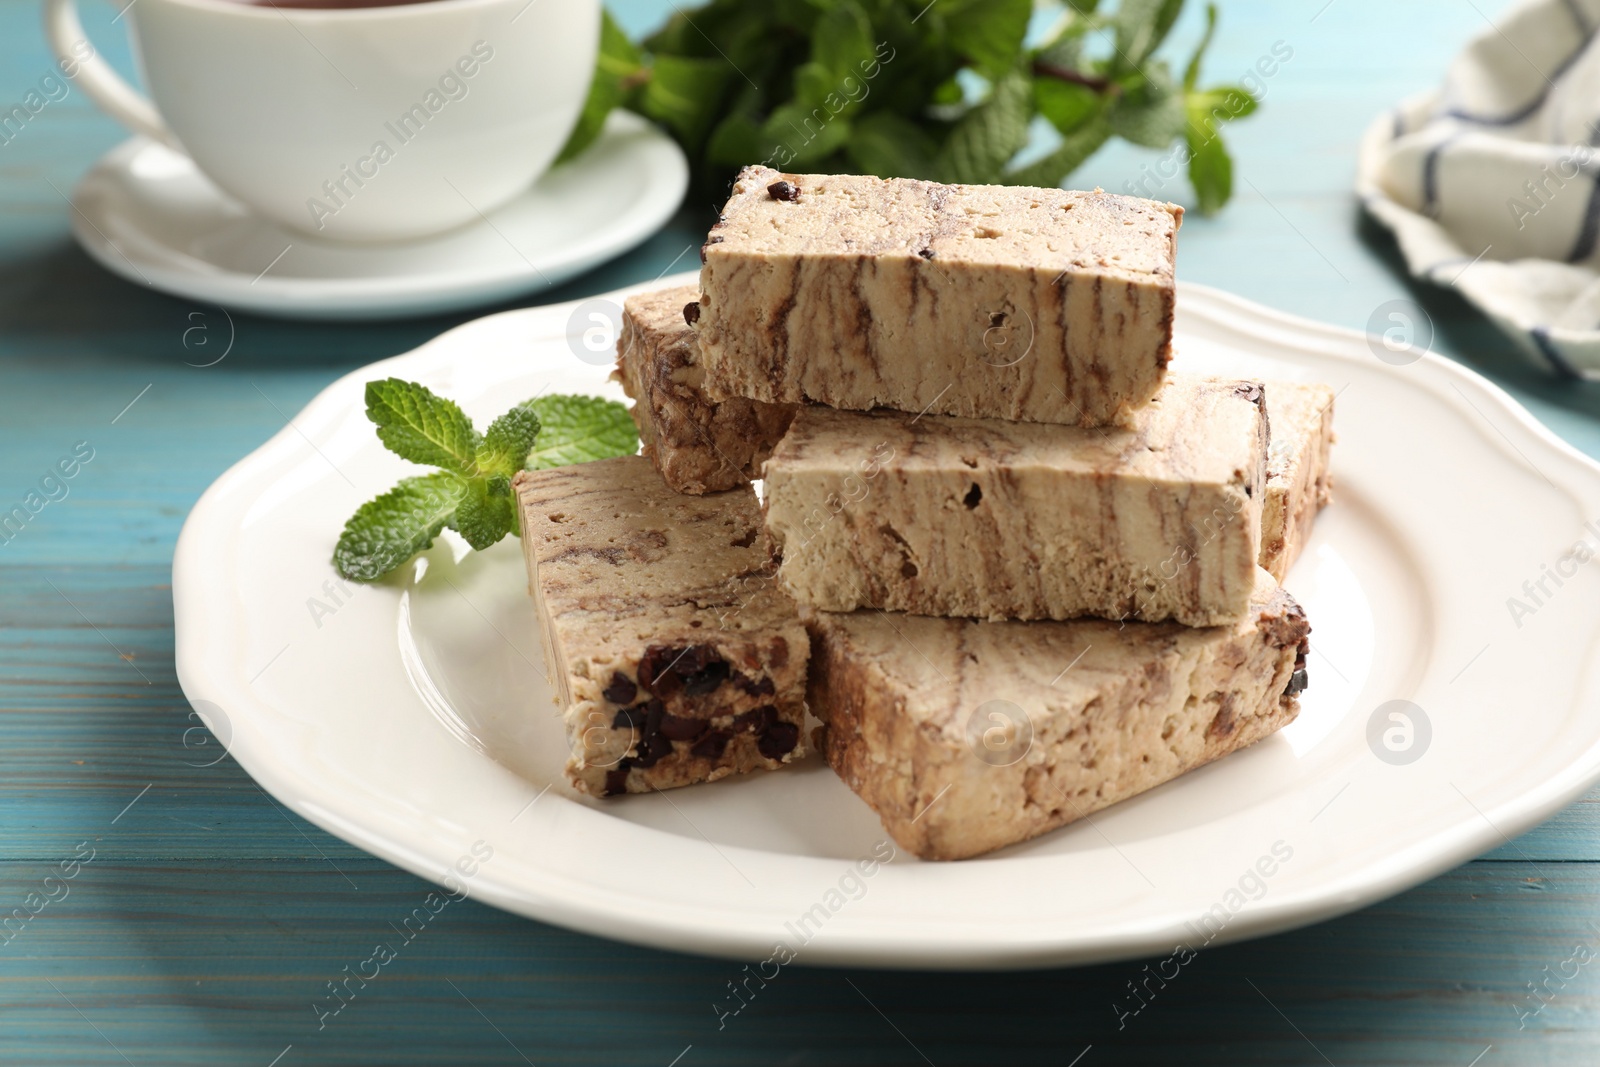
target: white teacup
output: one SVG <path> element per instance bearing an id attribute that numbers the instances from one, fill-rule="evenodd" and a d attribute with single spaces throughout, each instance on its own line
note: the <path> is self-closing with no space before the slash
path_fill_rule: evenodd
<path id="1" fill-rule="evenodd" d="M 222 189 L 258 213 L 302 232 L 342 240 L 404 239 L 439 232 L 476 220 L 516 196 L 549 166 L 577 120 L 592 74 L 598 46 L 600 0 L 427 0 L 386 7 L 279 8 L 234 0 L 132 0 L 125 8 L 150 101 L 135 92 L 85 40 L 74 0 L 46 0 L 46 31 L 59 58 L 78 66 L 77 82 L 101 108 L 130 128 L 186 154 Z"/>

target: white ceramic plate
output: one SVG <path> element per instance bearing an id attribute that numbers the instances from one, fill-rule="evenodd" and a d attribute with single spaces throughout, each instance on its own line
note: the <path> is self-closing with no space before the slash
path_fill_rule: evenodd
<path id="1" fill-rule="evenodd" d="M 687 163 L 676 143 L 637 115 L 613 113 L 601 138 L 583 155 L 545 175 L 518 198 L 489 214 L 482 222 L 424 240 L 369 244 L 320 241 L 260 218 L 223 194 L 183 156 L 137 136 L 105 155 L 74 189 L 72 221 L 75 237 L 90 255 L 113 273 L 171 294 L 262 314 L 307 319 L 368 319 L 424 315 L 493 303 L 553 286 L 632 248 L 656 231 L 677 209 L 688 183 Z"/>
<path id="2" fill-rule="evenodd" d="M 1129 957 L 1265 934 L 1340 914 L 1404 889 L 1498 845 L 1571 801 L 1600 776 L 1600 713 L 1595 672 L 1600 573 L 1567 557 L 1600 512 L 1600 468 L 1557 440 L 1495 385 L 1432 354 L 1400 368 L 1378 361 L 1361 335 L 1285 317 L 1208 289 L 1182 287 L 1177 325 L 1181 368 L 1327 381 L 1338 388 L 1337 497 L 1288 583 L 1314 623 L 1311 684 L 1298 722 L 1259 745 L 1046 837 L 961 864 L 922 863 L 903 855 L 860 878 L 851 866 L 885 839 L 874 815 L 822 765 L 605 803 L 572 796 L 559 778 L 565 743 L 548 690 L 517 544 L 474 555 L 441 543 L 398 581 L 344 592 L 327 559 L 349 512 L 411 469 L 381 449 L 362 411 L 363 382 L 386 374 L 418 379 L 462 403 L 480 421 L 543 389 L 618 394 L 582 343 L 590 312 L 622 297 L 512 312 L 469 323 L 412 352 L 345 377 L 203 495 L 182 531 L 174 566 L 178 670 L 184 690 L 239 761 L 268 791 L 325 829 L 424 877 L 441 881 L 459 860 L 475 897 L 515 912 L 600 935 L 672 949 L 764 960 L 783 941 L 802 963 L 919 967 L 1036 967 Z M 1388 718 L 1393 700 L 1411 701 L 1408 723 Z"/>

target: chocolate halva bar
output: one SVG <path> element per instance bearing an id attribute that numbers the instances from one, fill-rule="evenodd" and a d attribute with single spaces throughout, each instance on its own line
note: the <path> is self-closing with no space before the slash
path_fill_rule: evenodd
<path id="1" fill-rule="evenodd" d="M 1262 503 L 1261 565 L 1282 582 L 1310 535 L 1317 514 L 1331 499 L 1330 451 L 1334 439 L 1333 428 L 1334 389 L 1324 384 L 1274 381 L 1267 383 L 1270 418 L 1270 436 L 1265 494 Z"/>
<path id="2" fill-rule="evenodd" d="M 625 299 L 618 348 L 617 375 L 627 395 L 636 402 L 630 411 L 638 428 L 644 455 L 652 461 L 667 484 L 678 492 L 700 494 L 730 489 L 761 477 L 761 466 L 792 418 L 794 407 L 735 397 L 718 402 L 705 396 L 696 343 L 684 310 L 698 300 L 697 287 L 678 287 L 637 294 Z"/>
<path id="3" fill-rule="evenodd" d="M 703 249 L 697 333 L 707 394 L 714 399 L 738 396 L 774 403 L 812 402 L 859 411 L 887 407 L 912 412 L 1093 426 L 1119 422 L 1156 395 L 1171 355 L 1175 241 L 1183 210 L 1175 205 L 1094 191 L 956 185 L 866 176 L 793 175 L 758 166 L 744 168 Z"/>
<path id="4" fill-rule="evenodd" d="M 1297 717 L 1310 629 L 1302 609 L 1263 570 L 1249 617 L 1233 625 L 1207 628 L 1103 621 L 990 622 L 865 612 L 809 614 L 813 637 L 809 690 L 811 709 L 823 722 L 817 741 L 831 767 L 876 812 L 895 842 L 924 859 L 961 859 L 1023 841 L 1094 813 L 1265 738 Z"/>
<path id="5" fill-rule="evenodd" d="M 643 456 L 630 456 L 517 474 L 523 542 L 550 678 L 563 713 L 570 750 L 567 774 L 574 787 L 595 797 L 660 790 L 764 768 L 776 769 L 804 754 L 805 684 L 810 643 L 795 606 L 775 585 L 761 537 L 759 504 L 751 487 L 702 496 L 681 495 L 669 488 Z"/>
<path id="6" fill-rule="evenodd" d="M 1085 428 L 887 412 L 863 413 L 804 407 L 766 465 L 766 528 L 782 561 L 778 577 L 796 601 L 828 612 L 867 607 L 920 614 L 998 619 L 1067 619 L 1085 615 L 1206 626 L 1237 620 L 1248 612 L 1256 580 L 1268 440 L 1269 394 L 1256 382 L 1174 375 L 1127 428 Z"/>

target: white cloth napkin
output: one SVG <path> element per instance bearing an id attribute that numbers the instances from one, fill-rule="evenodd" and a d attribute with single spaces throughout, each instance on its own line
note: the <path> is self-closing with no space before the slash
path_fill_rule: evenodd
<path id="1" fill-rule="evenodd" d="M 1412 274 L 1436 284 L 1453 286 L 1515 339 L 1534 361 L 1562 375 L 1600 379 L 1600 146 L 1600 0 L 1528 0 L 1468 45 L 1454 61 L 1441 88 L 1405 102 L 1373 123 L 1362 140 L 1356 187 L 1369 213 L 1393 230 Z"/>

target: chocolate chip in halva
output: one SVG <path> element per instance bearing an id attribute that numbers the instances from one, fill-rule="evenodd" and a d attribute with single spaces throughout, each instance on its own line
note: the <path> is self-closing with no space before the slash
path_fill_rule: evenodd
<path id="1" fill-rule="evenodd" d="M 745 676 L 741 675 L 736 678 L 736 684 L 741 691 L 751 696 L 772 696 L 775 692 L 775 684 L 771 678 L 764 675 L 758 680 L 753 682 Z"/>
<path id="2" fill-rule="evenodd" d="M 708 759 L 715 761 L 721 759 L 731 738 L 731 734 L 728 730 L 716 729 L 708 732 L 692 745 L 690 752 L 693 756 Z"/>
<path id="3" fill-rule="evenodd" d="M 771 705 L 765 705 L 736 716 L 734 720 L 734 728 L 741 731 L 758 734 L 762 733 L 776 721 L 778 717 L 776 708 Z"/>
<path id="4" fill-rule="evenodd" d="M 689 717 L 666 714 L 661 720 L 661 733 L 671 741 L 691 741 L 697 738 L 707 730 L 709 725 L 706 720 Z"/>
<path id="5" fill-rule="evenodd" d="M 793 750 L 798 743 L 800 731 L 796 724 L 784 721 L 778 721 L 769 725 L 758 740 L 757 747 L 761 755 L 769 759 L 778 760 Z"/>
<path id="6" fill-rule="evenodd" d="M 613 673 L 610 682 L 602 692 L 606 700 L 617 705 L 631 705 L 637 696 L 637 685 L 623 673 L 618 671 Z"/>
<path id="7" fill-rule="evenodd" d="M 683 309 L 683 315 L 685 320 L 688 325 L 692 326 L 696 324 L 700 317 L 700 306 L 697 300 L 686 304 Z"/>
<path id="8" fill-rule="evenodd" d="M 697 696 L 706 695 L 713 692 L 725 682 L 729 676 L 729 665 L 720 659 L 707 665 L 701 670 L 684 676 L 684 693 L 689 696 Z"/>
<path id="9" fill-rule="evenodd" d="M 800 194 L 800 190 L 795 184 L 785 180 L 781 180 L 770 184 L 767 188 L 770 197 L 775 200 L 790 202 L 798 201 Z"/>
<path id="10" fill-rule="evenodd" d="M 665 708 L 660 699 L 653 699 L 633 711 L 644 713 L 640 734 L 634 753 L 630 758 L 631 765 L 647 769 L 653 767 L 662 758 L 673 753 L 672 741 L 663 734 L 662 727 L 666 717 Z"/>
<path id="11" fill-rule="evenodd" d="M 639 662 L 638 673 L 639 684 L 653 694 L 662 697 L 670 697 L 680 692 L 693 696 L 705 695 L 717 689 L 729 676 L 729 665 L 711 645 L 674 646 L 654 645 L 646 649 Z"/>

